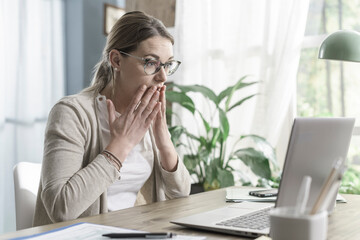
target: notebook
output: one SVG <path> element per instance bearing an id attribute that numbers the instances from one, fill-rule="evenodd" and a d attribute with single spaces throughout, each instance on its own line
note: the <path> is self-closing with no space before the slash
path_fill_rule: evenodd
<path id="1" fill-rule="evenodd" d="M 286 154 L 283 171 L 276 203 L 247 202 L 235 203 L 229 203 L 227 206 L 177 219 L 172 220 L 171 223 L 193 228 L 225 233 L 255 238 L 262 235 L 268 235 L 270 231 L 268 211 L 271 207 L 295 206 L 297 193 L 302 180 L 303 176 L 308 175 L 312 177 L 312 181 L 308 206 L 312 206 L 319 193 L 322 186 L 331 170 L 334 161 L 340 157 L 345 159 L 348 151 L 355 121 L 355 118 L 295 118 L 293 124 Z M 332 205 L 329 211 L 332 211 Z"/>
<path id="2" fill-rule="evenodd" d="M 267 188 L 263 188 L 247 187 L 246 188 L 239 186 L 233 186 L 235 187 L 230 187 L 226 189 L 226 202 L 234 202 L 232 203 L 239 202 L 249 201 L 256 202 L 275 202 L 277 197 L 276 196 L 272 197 L 258 197 L 252 196 L 248 193 L 251 191 L 260 190 L 264 190 Z M 338 194 L 337 193 L 336 199 L 336 203 L 346 203 L 347 201 L 342 195 Z"/>

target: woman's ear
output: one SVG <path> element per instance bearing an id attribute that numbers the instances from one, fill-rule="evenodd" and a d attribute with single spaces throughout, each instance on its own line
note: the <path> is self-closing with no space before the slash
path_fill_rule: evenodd
<path id="1" fill-rule="evenodd" d="M 121 61 L 122 57 L 120 53 L 116 50 L 114 49 L 110 51 L 109 55 L 109 59 L 111 64 L 114 69 L 120 69 Z"/>

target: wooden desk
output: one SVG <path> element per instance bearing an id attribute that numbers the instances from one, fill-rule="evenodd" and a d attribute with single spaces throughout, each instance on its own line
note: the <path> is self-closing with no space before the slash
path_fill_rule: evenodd
<path id="1" fill-rule="evenodd" d="M 47 231 L 57 228 L 80 222 L 85 222 L 94 223 L 125 228 L 141 230 L 153 232 L 159 231 L 174 232 L 179 234 L 205 236 L 209 239 L 243 239 L 235 236 L 190 229 L 179 226 L 169 223 L 170 220 L 196 213 L 217 208 L 226 205 L 225 198 L 225 189 L 218 190 L 192 195 L 186 198 L 178 199 L 140 206 L 100 215 L 59 223 L 26 229 L 4 235 L 0 235 L 0 239 L 4 239 L 23 236 L 30 235 Z M 345 204 L 337 204 L 335 209 L 329 220 L 328 240 L 347 239 L 360 239 L 360 195 L 344 195 L 348 202 Z"/>

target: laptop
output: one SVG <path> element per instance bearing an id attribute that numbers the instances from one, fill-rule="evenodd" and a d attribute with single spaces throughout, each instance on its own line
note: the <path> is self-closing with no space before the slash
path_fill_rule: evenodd
<path id="1" fill-rule="evenodd" d="M 320 191 L 322 186 L 330 172 L 334 161 L 340 158 L 346 159 L 347 154 L 355 122 L 355 118 L 295 118 L 293 124 L 287 150 L 277 199 L 274 207 L 295 206 L 297 194 L 304 175 L 312 176 L 311 189 L 307 207 L 312 207 Z M 239 203 L 231 203 L 227 206 L 177 219 L 172 220 L 171 223 L 192 228 L 212 231 L 254 238 L 263 235 L 268 235 L 270 231 L 269 217 L 268 212 L 274 205 L 274 203 L 243 202 Z M 334 194 L 334 204 L 335 202 L 336 194 Z M 331 211 L 334 206 L 327 210 Z"/>

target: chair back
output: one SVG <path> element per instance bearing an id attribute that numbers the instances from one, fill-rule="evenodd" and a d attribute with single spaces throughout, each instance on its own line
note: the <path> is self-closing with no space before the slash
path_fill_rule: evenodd
<path id="1" fill-rule="evenodd" d="M 16 220 L 16 229 L 19 230 L 26 228 L 32 227 L 32 223 L 34 214 L 37 195 L 39 184 L 41 172 L 41 163 L 20 162 L 13 168 L 14 186 L 15 198 Z"/>

